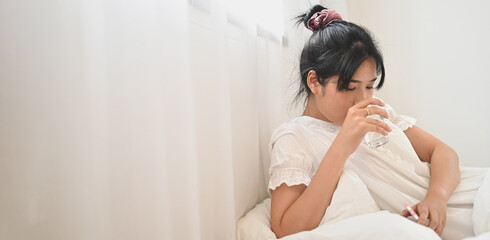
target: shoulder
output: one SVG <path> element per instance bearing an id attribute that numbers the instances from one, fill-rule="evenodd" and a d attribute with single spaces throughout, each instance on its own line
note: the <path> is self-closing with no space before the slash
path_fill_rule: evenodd
<path id="1" fill-rule="evenodd" d="M 297 142 L 302 142 L 302 139 L 304 139 L 304 135 L 305 127 L 297 121 L 296 122 L 297 118 L 295 118 L 278 126 L 273 132 L 271 136 L 270 143 L 270 148 L 273 148 L 275 143 L 280 139 L 282 140 L 280 141 L 289 140 L 288 142 L 296 141 Z"/>
<path id="2" fill-rule="evenodd" d="M 310 178 L 311 171 L 313 167 L 311 149 L 305 136 L 305 131 L 306 127 L 294 119 L 290 121 L 283 123 L 276 128 L 272 134 L 269 146 L 270 160 L 269 174 L 271 175 L 270 184 L 269 188 L 273 190 L 283 182 L 289 182 L 288 186 L 295 185 L 297 180 L 301 177 L 306 185 L 310 182 L 305 180 Z"/>

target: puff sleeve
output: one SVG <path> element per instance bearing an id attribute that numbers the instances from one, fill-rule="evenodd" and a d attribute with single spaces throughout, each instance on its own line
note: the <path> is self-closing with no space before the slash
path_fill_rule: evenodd
<path id="1" fill-rule="evenodd" d="M 398 114 L 391 106 L 386 103 L 385 102 L 385 107 L 384 107 L 387 112 L 389 116 L 389 120 L 394 124 L 404 131 L 409 128 L 410 128 L 415 124 L 417 120 L 414 118 L 409 116 L 403 115 Z"/>
<path id="2" fill-rule="evenodd" d="M 312 160 L 305 148 L 305 144 L 300 141 L 301 138 L 295 134 L 291 133 L 286 133 L 276 138 L 276 140 L 272 140 L 270 145 L 271 163 L 269 170 L 270 179 L 268 187 L 269 191 L 274 190 L 283 183 L 285 183 L 289 186 L 304 184 L 308 186 L 312 178 Z"/>

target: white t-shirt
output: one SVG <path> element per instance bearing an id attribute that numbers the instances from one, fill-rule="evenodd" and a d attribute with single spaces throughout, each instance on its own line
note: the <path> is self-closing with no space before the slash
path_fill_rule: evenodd
<path id="1" fill-rule="evenodd" d="M 346 160 L 343 176 L 347 170 L 356 174 L 366 186 L 372 198 L 381 210 L 387 210 L 393 213 L 401 213 L 405 202 L 413 206 L 424 199 L 427 193 L 430 179 L 430 164 L 423 162 L 419 159 L 408 138 L 403 131 L 413 126 L 416 122 L 415 118 L 397 114 L 390 105 L 384 104 L 389 116 L 386 122 L 392 129 L 388 136 L 389 142 L 378 148 L 370 148 L 363 140 L 358 149 Z M 273 190 L 285 182 L 289 186 L 303 184 L 308 186 L 316 172 L 319 165 L 341 128 L 342 127 L 335 124 L 307 116 L 300 116 L 279 126 L 274 132 L 271 138 L 270 145 L 271 163 L 269 171 L 270 177 L 269 190 Z M 461 168 L 461 182 L 455 190 L 448 202 L 447 220 L 443 238 L 456 239 L 473 235 L 473 225 L 472 221 L 473 201 L 488 169 L 484 168 Z"/>

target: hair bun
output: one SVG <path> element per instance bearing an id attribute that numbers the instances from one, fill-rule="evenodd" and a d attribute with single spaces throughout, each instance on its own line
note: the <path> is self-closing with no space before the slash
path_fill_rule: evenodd
<path id="1" fill-rule="evenodd" d="M 318 5 L 318 4 L 311 7 L 308 12 L 301 16 L 303 16 L 304 25 L 307 27 L 307 23 L 310 18 L 315 14 L 322 11 L 322 10 L 327 9 L 321 5 Z"/>
<path id="2" fill-rule="evenodd" d="M 300 16 L 295 17 L 298 25 L 302 23 L 306 26 L 305 27 L 315 32 L 326 27 L 326 26 L 332 22 L 337 21 L 343 20 L 340 14 L 333 10 L 329 9 L 317 4 L 312 7 L 307 13 L 299 15 Z"/>
<path id="3" fill-rule="evenodd" d="M 315 32 L 320 29 L 322 29 L 332 22 L 342 20 L 342 19 L 341 15 L 334 10 L 330 9 L 324 9 L 319 12 L 314 13 L 309 19 L 306 23 L 307 28 Z"/>

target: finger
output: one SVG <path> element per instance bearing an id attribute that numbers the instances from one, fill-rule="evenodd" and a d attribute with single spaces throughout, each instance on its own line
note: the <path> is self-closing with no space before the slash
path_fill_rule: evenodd
<path id="1" fill-rule="evenodd" d="M 377 132 L 384 135 L 388 135 L 392 130 L 386 123 L 373 119 L 368 118 L 365 120 L 369 123 L 368 132 Z"/>
<path id="2" fill-rule="evenodd" d="M 428 209 L 425 207 L 417 207 L 417 210 L 414 209 L 414 211 L 416 211 L 418 213 L 419 217 L 418 223 L 425 226 L 426 220 L 427 222 L 428 214 Z"/>
<path id="3" fill-rule="evenodd" d="M 405 211 L 404 209 L 400 215 L 403 217 L 407 217 L 410 216 L 410 212 L 409 214 L 408 210 L 405 209 Z"/>
<path id="4" fill-rule="evenodd" d="M 385 122 L 370 118 L 367 118 L 366 120 L 369 124 L 378 126 L 389 132 L 393 131 L 392 130 L 392 128 L 386 123 Z"/>
<path id="5" fill-rule="evenodd" d="M 356 108 L 361 108 L 361 109 L 365 108 L 369 105 L 374 105 L 385 106 L 385 105 L 381 100 L 374 98 L 368 98 L 366 99 L 365 99 L 356 104 Z"/>
<path id="6" fill-rule="evenodd" d="M 389 115 L 386 110 L 380 107 L 374 106 L 368 106 L 370 107 L 366 107 L 369 111 L 369 115 L 377 114 L 387 119 L 389 119 Z M 366 113 L 367 115 L 367 110 Z"/>
<path id="7" fill-rule="evenodd" d="M 434 230 L 436 229 L 439 224 L 439 219 L 437 214 L 433 211 L 432 210 L 429 214 L 429 223 L 428 227 Z"/>
<path id="8" fill-rule="evenodd" d="M 442 233 L 444 229 L 445 225 L 445 221 L 443 219 L 436 228 L 435 231 L 438 235 L 442 235 Z"/>

